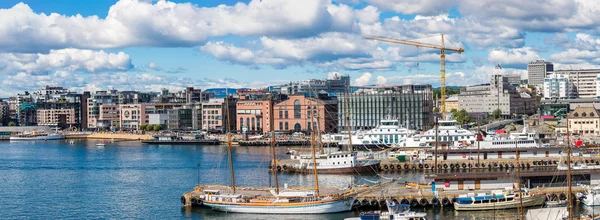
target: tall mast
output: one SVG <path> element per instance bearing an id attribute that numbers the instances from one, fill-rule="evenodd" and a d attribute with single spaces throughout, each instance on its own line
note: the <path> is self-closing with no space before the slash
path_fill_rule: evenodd
<path id="1" fill-rule="evenodd" d="M 518 185 L 520 205 L 519 210 L 520 215 L 520 219 L 525 219 L 524 216 L 523 203 L 523 199 L 522 188 L 521 183 L 520 164 L 519 160 L 520 156 L 518 145 L 518 136 L 515 140 L 516 155 L 517 169 L 517 175 Z"/>
<path id="2" fill-rule="evenodd" d="M 476 135 L 478 151 L 477 152 L 477 164 L 480 164 L 480 140 L 479 136 L 481 135 L 480 126 L 480 122 L 478 119 L 477 126 L 478 124 L 477 131 L 477 135 Z"/>
<path id="3" fill-rule="evenodd" d="M 352 138 L 350 122 L 350 118 L 349 107 L 350 109 L 349 100 L 349 96 L 350 94 L 347 87 L 345 99 L 346 101 L 346 108 L 345 110 L 346 122 L 348 134 L 349 139 L 347 140 L 349 141 L 348 144 L 349 152 L 352 153 L 353 151 Z"/>
<path id="4" fill-rule="evenodd" d="M 313 165 L 313 169 L 315 181 L 316 192 L 316 196 L 319 196 L 319 186 L 317 170 L 316 154 L 315 141 L 315 134 L 314 130 L 316 129 L 311 129 L 312 147 Z M 311 120 L 312 120 L 314 124 L 314 115 Z"/>
<path id="5" fill-rule="evenodd" d="M 276 139 L 275 135 L 274 114 L 273 94 L 272 93 L 270 99 L 271 101 L 269 115 L 269 120 L 271 132 L 271 151 L 273 159 L 272 172 L 274 177 L 275 183 L 275 191 L 278 196 L 279 192 L 278 180 L 277 167 L 277 160 L 275 150 Z"/>
<path id="6" fill-rule="evenodd" d="M 435 148 L 434 153 L 435 151 L 434 162 L 434 168 L 436 175 L 438 171 L 437 164 L 438 166 L 437 158 L 438 160 L 438 144 L 439 146 L 438 137 L 438 132 L 439 126 L 438 119 L 436 116 L 435 129 Z"/>
<path id="7" fill-rule="evenodd" d="M 572 220 L 573 218 L 572 195 L 572 191 L 571 172 L 571 149 L 570 136 L 569 127 L 570 127 L 568 114 L 567 114 L 566 118 L 567 130 L 566 128 L 567 138 L 567 142 L 566 140 L 567 148 L 567 176 L 568 190 L 567 199 L 568 203 L 569 219 Z"/>
<path id="8" fill-rule="evenodd" d="M 231 130 L 230 125 L 230 121 L 229 100 L 229 96 L 227 88 L 226 89 L 226 96 L 225 101 L 227 116 L 227 130 L 228 150 L 228 154 L 229 164 L 231 176 L 231 185 L 234 194 L 236 193 L 235 178 L 234 169 L 232 159 L 232 149 L 231 151 L 232 145 L 231 134 L 230 130 Z"/>

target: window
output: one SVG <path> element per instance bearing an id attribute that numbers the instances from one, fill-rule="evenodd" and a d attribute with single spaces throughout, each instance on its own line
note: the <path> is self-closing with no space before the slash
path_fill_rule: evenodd
<path id="1" fill-rule="evenodd" d="M 294 103 L 294 118 L 299 119 L 297 118 L 301 118 L 301 107 L 300 102 L 299 100 L 295 100 Z"/>
<path id="2" fill-rule="evenodd" d="M 255 118 L 252 118 L 251 120 L 252 124 L 251 125 L 252 129 L 250 130 L 255 130 Z"/>
<path id="3" fill-rule="evenodd" d="M 285 122 L 285 130 L 289 130 L 289 126 L 288 122 Z"/>
<path id="4" fill-rule="evenodd" d="M 285 119 L 288 119 L 288 111 L 285 111 Z"/>
<path id="5" fill-rule="evenodd" d="M 283 130 L 283 122 L 279 122 L 279 130 Z"/>
<path id="6" fill-rule="evenodd" d="M 279 111 L 279 117 L 280 119 L 283 118 L 283 112 L 281 111 Z"/>
<path id="7" fill-rule="evenodd" d="M 308 122 L 307 124 L 307 128 L 309 131 L 312 130 L 311 127 L 311 122 Z"/>
<path id="8" fill-rule="evenodd" d="M 240 130 L 243 128 L 244 118 L 242 118 L 244 117 L 240 118 Z"/>

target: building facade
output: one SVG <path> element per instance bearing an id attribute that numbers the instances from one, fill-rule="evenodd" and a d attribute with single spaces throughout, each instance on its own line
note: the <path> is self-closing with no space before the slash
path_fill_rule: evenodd
<path id="1" fill-rule="evenodd" d="M 545 79 L 548 72 L 553 72 L 554 68 L 553 63 L 545 61 L 546 60 L 537 60 L 529 63 L 527 68 L 528 76 L 528 83 L 529 85 L 541 88 L 543 86 L 544 80 Z"/>
<path id="2" fill-rule="evenodd" d="M 568 99 L 576 97 L 576 93 L 573 84 L 566 75 L 553 74 L 549 74 L 547 78 L 544 79 L 543 92 L 543 99 Z"/>
<path id="3" fill-rule="evenodd" d="M 337 133 L 337 110 L 337 99 L 325 95 L 316 97 L 307 97 L 302 94 L 296 94 L 294 95 L 290 95 L 288 100 L 278 103 L 274 105 L 275 115 L 275 130 L 283 132 L 287 131 L 302 132 L 309 132 L 318 129 L 322 132 L 329 133 Z"/>
<path id="4" fill-rule="evenodd" d="M 174 109 L 169 109 L 167 110 L 168 118 L 167 125 L 167 129 L 172 130 L 193 130 L 192 109 L 186 108 L 176 108 Z"/>
<path id="5" fill-rule="evenodd" d="M 600 115 L 597 109 L 589 107 L 577 107 L 573 112 L 569 113 L 569 132 L 585 136 L 596 136 L 600 135 Z"/>
<path id="6" fill-rule="evenodd" d="M 328 79 L 314 79 L 303 81 L 296 81 L 274 87 L 282 94 L 290 95 L 300 93 L 317 93 L 323 91 L 332 94 L 340 93 L 344 93 L 348 91 L 350 84 L 350 76 L 345 75 L 336 74 Z"/>
<path id="7" fill-rule="evenodd" d="M 344 94 L 338 97 L 338 131 L 345 131 L 349 125 L 352 130 L 365 130 L 377 127 L 382 119 L 390 118 L 399 120 L 402 125 L 414 129 L 430 129 L 433 125 L 433 102 L 431 90 L 421 90 L 422 85 L 397 85 L 393 86 L 386 86 L 363 88 L 356 91 L 348 95 Z M 349 113 L 350 119 L 350 123 L 346 120 L 345 113 Z M 430 88 L 432 85 L 425 85 Z M 416 89 L 411 87 L 420 87 Z"/>
<path id="8" fill-rule="evenodd" d="M 446 108 L 446 112 L 451 112 L 453 109 L 458 110 L 459 110 L 458 95 L 450 95 L 445 101 Z"/>
<path id="9" fill-rule="evenodd" d="M 9 105 L 8 103 L 1 100 L 0 101 L 0 126 L 7 126 L 10 121 L 10 110 Z"/>
<path id="10" fill-rule="evenodd" d="M 484 84 L 465 87 L 461 89 L 461 93 L 458 95 L 459 103 L 459 110 L 465 110 L 470 113 L 493 113 L 495 110 L 500 109 L 503 115 L 524 114 L 534 114 L 537 110 L 535 106 L 535 100 L 534 96 L 525 92 L 519 92 L 516 87 L 512 86 L 504 75 L 500 74 L 492 74 L 489 84 Z"/>
<path id="11" fill-rule="evenodd" d="M 37 125 L 44 126 L 52 126 L 56 127 L 56 126 L 65 128 L 75 126 L 79 123 L 76 116 L 76 110 L 72 108 L 68 109 L 37 109 Z"/>
<path id="12" fill-rule="evenodd" d="M 207 102 L 202 103 L 202 109 L 203 113 L 202 118 L 202 125 L 201 130 L 212 131 L 227 132 L 227 121 L 229 118 L 229 130 L 233 131 L 238 129 L 236 125 L 237 122 L 236 117 L 236 106 L 237 100 L 229 95 L 229 99 L 226 103 L 225 99 L 212 99 Z M 229 108 L 227 108 L 226 104 L 229 104 Z M 229 109 L 229 114 L 227 114 L 227 109 Z"/>
<path id="13" fill-rule="evenodd" d="M 579 70 L 558 70 L 554 72 L 560 75 L 564 75 L 568 77 L 570 83 L 572 83 L 576 94 L 577 98 L 595 98 L 600 97 L 598 76 L 600 76 L 600 69 L 583 69 Z"/>

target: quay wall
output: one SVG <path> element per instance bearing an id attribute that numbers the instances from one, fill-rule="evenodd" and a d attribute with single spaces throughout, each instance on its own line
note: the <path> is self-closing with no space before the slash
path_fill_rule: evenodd
<path id="1" fill-rule="evenodd" d="M 93 134 L 84 134 L 78 135 L 66 136 L 67 139 L 109 139 L 128 140 L 149 140 L 153 139 L 152 135 L 129 134 L 122 134 L 100 133 L 95 133 Z"/>

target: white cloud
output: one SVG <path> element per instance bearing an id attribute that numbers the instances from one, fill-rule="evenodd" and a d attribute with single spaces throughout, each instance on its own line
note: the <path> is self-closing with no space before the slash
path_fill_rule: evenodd
<path id="1" fill-rule="evenodd" d="M 341 76 L 342 75 L 338 72 L 329 72 L 328 74 L 328 78 L 326 79 L 335 79 Z"/>
<path id="2" fill-rule="evenodd" d="M 524 69 L 527 67 L 527 63 L 531 61 L 537 60 L 541 58 L 537 52 L 532 49 L 534 48 L 528 47 L 522 47 L 524 48 L 501 49 L 494 49 L 490 50 L 488 56 L 488 60 L 494 64 L 499 64 L 506 67 L 514 67 Z"/>
<path id="3" fill-rule="evenodd" d="M 149 63 L 145 65 L 145 67 L 153 70 L 157 70 L 158 71 L 163 69 L 155 63 L 153 62 L 149 62 Z"/>
<path id="4" fill-rule="evenodd" d="M 122 52 L 116 53 L 109 53 L 102 51 L 98 51 L 74 49 L 62 49 L 60 50 L 52 50 L 47 54 L 30 54 L 0 53 L 0 64 L 4 64 L 7 68 L 7 71 L 19 72 L 20 71 L 31 73 L 42 74 L 48 72 L 52 72 L 56 70 L 77 71 L 93 72 L 110 71 L 124 71 L 132 68 L 131 60 L 129 55 Z"/>
<path id="5" fill-rule="evenodd" d="M 395 1 L 387 0 L 368 0 L 366 1 L 376 6 L 385 10 L 393 11 L 405 14 L 431 15 L 440 14 L 446 12 L 455 4 L 456 0 L 445 0 L 441 1 L 437 0 L 393 0 Z"/>
<path id="6" fill-rule="evenodd" d="M 359 77 L 355 79 L 355 83 L 354 84 L 359 86 L 366 85 L 370 82 L 372 76 L 369 72 L 365 72 L 364 74 Z"/>
<path id="7" fill-rule="evenodd" d="M 305 37 L 329 31 L 351 31 L 353 24 L 352 16 L 345 5 L 333 5 L 325 0 L 282 1 L 276 0 L 252 0 L 248 4 L 238 3 L 232 6 L 222 5 L 210 8 L 196 6 L 190 3 L 176 3 L 162 0 L 154 3 L 135 0 L 121 0 L 110 7 L 106 18 L 94 16 L 85 17 L 80 15 L 68 16 L 52 13 L 53 14 L 36 13 L 26 4 L 20 3 L 8 9 L 0 9 L 0 51 L 9 52 L 44 52 L 50 49 L 60 49 L 69 47 L 93 49 L 118 48 L 133 46 L 189 46 L 202 44 L 208 37 L 229 35 L 256 36 Z"/>
<path id="8" fill-rule="evenodd" d="M 493 74 L 519 74 L 522 76 L 526 74 L 526 70 L 515 69 L 511 68 L 500 69 L 496 69 L 492 66 L 481 66 L 472 71 L 466 72 L 448 72 L 446 75 L 446 86 L 465 86 L 478 84 L 489 83 L 490 77 Z M 396 76 L 386 77 L 387 83 L 396 84 L 431 84 L 435 86 L 440 86 L 440 74 L 413 74 L 411 75 Z"/>
<path id="9" fill-rule="evenodd" d="M 387 83 L 387 79 L 383 76 L 379 75 L 381 76 L 377 76 L 376 81 L 377 79 L 377 85 L 385 85 Z"/>

